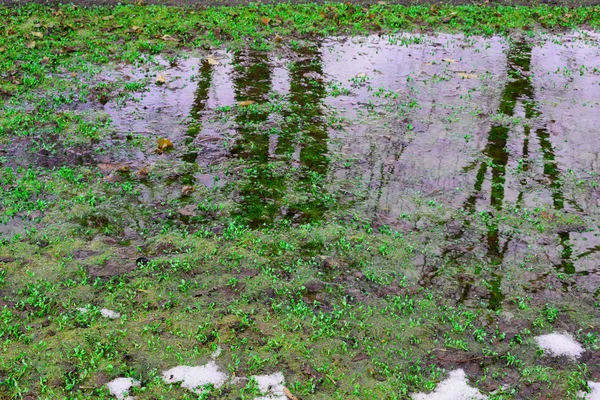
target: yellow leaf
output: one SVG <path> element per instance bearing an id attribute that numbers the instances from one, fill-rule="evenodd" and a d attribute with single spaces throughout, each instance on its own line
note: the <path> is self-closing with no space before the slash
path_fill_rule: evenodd
<path id="1" fill-rule="evenodd" d="M 220 65 L 220 61 L 217 60 L 213 58 L 207 58 L 207 61 L 209 65 Z"/>
<path id="2" fill-rule="evenodd" d="M 248 106 L 255 103 L 253 102 L 255 101 L 249 100 L 245 100 L 247 101 L 240 101 L 239 100 L 238 105 L 244 107 Z"/>
<path id="3" fill-rule="evenodd" d="M 268 26 L 271 20 L 271 18 L 266 17 L 262 17 L 260 20 L 262 24 L 263 24 Z"/>
<path id="4" fill-rule="evenodd" d="M 40 32 L 32 32 L 31 35 L 38 38 L 43 38 L 43 34 Z"/>
<path id="5" fill-rule="evenodd" d="M 173 147 L 173 143 L 167 138 L 160 138 L 156 141 L 158 141 L 158 146 L 157 150 L 160 154 L 161 153 L 165 150 Z"/>
<path id="6" fill-rule="evenodd" d="M 357 73 L 356 78 L 364 78 L 366 77 L 366 73 L 364 72 L 362 72 L 358 74 Z"/>
<path id="7" fill-rule="evenodd" d="M 6 47 L 0 47 L 0 53 L 4 52 L 5 50 L 6 52 Z"/>
<path id="8" fill-rule="evenodd" d="M 114 19 L 114 16 L 112 15 L 108 15 L 110 16 L 106 16 L 101 19 L 105 21 L 106 21 Z"/>
<path id="9" fill-rule="evenodd" d="M 448 63 L 456 63 L 457 61 L 453 59 L 449 58 L 445 58 L 441 60 Z"/>
<path id="10" fill-rule="evenodd" d="M 463 79 L 474 79 L 478 78 L 478 75 L 476 74 L 467 73 L 459 72 L 458 75 L 460 77 Z"/>
<path id="11" fill-rule="evenodd" d="M 166 83 L 166 79 L 165 75 L 161 74 L 158 74 L 155 82 L 159 85 L 164 84 Z"/>
<path id="12" fill-rule="evenodd" d="M 30 41 L 32 42 L 27 43 L 25 47 L 28 49 L 34 49 L 36 45 L 35 41 Z"/>
<path id="13" fill-rule="evenodd" d="M 299 400 L 299 398 L 294 395 L 290 392 L 290 390 L 285 387 L 284 386 L 283 391 L 288 400 Z"/>
<path id="14" fill-rule="evenodd" d="M 164 35 L 160 38 L 165 41 L 171 41 L 176 42 L 179 40 L 175 38 L 170 35 Z"/>

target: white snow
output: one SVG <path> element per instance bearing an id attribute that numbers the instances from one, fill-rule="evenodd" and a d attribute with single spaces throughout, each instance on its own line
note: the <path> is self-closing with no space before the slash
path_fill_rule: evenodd
<path id="1" fill-rule="evenodd" d="M 566 333 L 550 333 L 552 334 L 543 335 L 535 337 L 534 339 L 540 348 L 552 356 L 556 357 L 565 356 L 573 360 L 578 358 L 585 350 L 578 342 L 574 340 L 572 336 Z"/>
<path id="2" fill-rule="evenodd" d="M 478 389 L 469 386 L 465 372 L 461 369 L 453 370 L 447 379 L 439 383 L 435 390 L 429 394 L 423 393 L 414 394 L 412 397 L 413 400 L 484 400 L 488 397 L 480 393 Z"/>
<path id="3" fill-rule="evenodd" d="M 121 317 L 121 314 L 112 310 L 107 309 L 103 308 L 105 309 L 101 309 L 100 312 L 103 317 L 112 319 L 116 319 Z"/>
<path id="4" fill-rule="evenodd" d="M 100 310 L 101 315 L 106 318 L 115 319 L 120 318 L 121 314 L 112 310 L 104 308 Z M 77 308 L 78 311 L 84 314 L 90 311 L 86 308 Z"/>
<path id="5" fill-rule="evenodd" d="M 106 384 L 111 394 L 115 396 L 119 400 L 133 400 L 134 398 L 128 395 L 128 391 L 134 386 L 140 386 L 140 382 L 135 380 L 131 378 L 116 378 Z"/>
<path id="6" fill-rule="evenodd" d="M 578 396 L 579 397 L 588 400 L 600 400 L 600 383 L 590 381 L 588 384 L 591 388 L 591 392 L 590 393 L 580 392 Z"/>
<path id="7" fill-rule="evenodd" d="M 201 395 L 204 391 L 203 386 L 211 384 L 216 388 L 220 387 L 227 381 L 228 377 L 226 373 L 219 371 L 219 368 L 215 360 L 221 352 L 220 347 L 216 352 L 212 354 L 211 359 L 208 363 L 202 366 L 178 366 L 163 372 L 163 378 L 166 383 L 182 382 L 181 386 L 190 390 Z"/>
<path id="8" fill-rule="evenodd" d="M 279 372 L 268 375 L 257 375 L 252 377 L 257 381 L 259 390 L 264 396 L 255 398 L 255 400 L 287 400 L 287 397 L 284 393 L 284 384 L 285 380 L 282 372 Z"/>

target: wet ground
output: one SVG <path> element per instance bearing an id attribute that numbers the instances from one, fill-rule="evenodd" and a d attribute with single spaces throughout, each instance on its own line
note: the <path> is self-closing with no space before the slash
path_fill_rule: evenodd
<path id="1" fill-rule="evenodd" d="M 317 269 L 316 278 L 300 288 L 301 303 L 315 304 L 320 313 L 334 313 L 337 307 L 324 288 L 333 287 L 353 302 L 370 302 L 369 297 L 403 299 L 422 290 L 433 290 L 451 306 L 474 311 L 487 310 L 496 327 L 514 335 L 532 322 L 513 314 L 553 302 L 592 316 L 600 281 L 600 35 L 589 30 L 576 33 L 479 37 L 445 34 L 344 37 L 295 42 L 275 50 L 199 50 L 147 58 L 137 65 L 113 64 L 76 75 L 90 90 L 90 100 L 66 105 L 65 110 L 93 117 L 107 134 L 84 145 L 52 137 L 18 138 L 3 146 L 2 166 L 14 168 L 36 165 L 69 177 L 63 168 L 82 168 L 95 174 L 99 181 L 90 180 L 87 194 L 80 191 L 66 215 L 51 188 L 41 188 L 36 200 L 55 204 L 58 208 L 6 215 L 0 233 L 7 242 L 16 234 L 73 230 L 81 240 L 70 259 L 94 281 L 123 276 L 164 256 L 173 271 L 185 270 L 185 278 L 233 263 L 225 285 L 197 287 L 194 295 L 211 304 L 231 301 L 247 288 L 243 280 L 263 275 L 244 266 L 256 262 L 266 271 L 263 260 L 278 259 L 279 276 L 293 281 L 296 272 L 285 262 Z M 207 261 L 216 244 L 189 244 L 189 238 L 240 238 L 245 228 L 258 236 L 243 239 L 226 258 L 212 259 L 203 272 L 172 260 L 170 256 L 200 250 Z M 352 223 L 368 234 L 373 232 L 395 238 L 362 247 L 364 238 L 322 231 L 307 239 L 302 232 L 332 223 Z M 483 375 L 486 367 L 464 356 L 437 352 L 434 357 L 442 367 L 461 365 L 471 375 Z M 261 236 L 288 230 L 290 236 L 261 248 Z M 505 376 L 482 388 L 488 393 L 518 380 Z M 573 331 L 585 322 L 559 318 L 560 328 Z M 162 308 L 169 300 L 148 297 L 143 306 Z M 587 365 L 593 377 L 600 377 L 597 363 Z M 276 289 L 254 296 L 277 298 Z M 387 286 L 381 282 L 390 277 L 403 283 Z M 277 258 L 289 251 L 300 258 Z M 327 373 L 308 370 L 315 378 Z M 141 286 L 136 299 L 147 295 Z M 244 331 L 239 325 L 231 324 L 233 331 Z"/>
<path id="2" fill-rule="evenodd" d="M 290 52 L 220 51 L 170 62 L 156 57 L 153 67 L 142 70 L 118 66 L 102 75 L 102 81 L 119 80 L 150 82 L 145 91 L 135 95 L 137 101 L 108 101 L 103 109 L 112 119 L 115 132 L 167 137 L 175 146 L 168 154 L 124 154 L 118 162 L 138 166 L 177 158 L 187 172 L 176 180 L 179 185 L 196 185 L 227 190 L 235 204 L 235 212 L 254 229 L 283 223 L 302 224 L 326 219 L 340 210 L 400 231 L 425 230 L 444 224 L 446 236 L 433 238 L 427 248 L 436 261 L 426 261 L 429 279 L 435 279 L 448 264 L 477 261 L 493 265 L 490 307 L 501 307 L 503 284 L 503 269 L 535 263 L 548 272 L 565 272 L 563 287 L 596 291 L 600 244 L 597 208 L 600 204 L 598 181 L 600 141 L 594 139 L 600 98 L 598 35 L 587 32 L 560 38 L 560 44 L 551 36 L 535 41 L 527 39 L 469 38 L 453 35 L 344 38 L 332 38 L 316 43 L 303 43 Z M 526 273 L 517 280 L 529 291 L 544 290 L 546 274 Z M 456 294 L 461 301 L 481 296 L 464 283 Z M 540 232 L 535 229 L 536 218 L 555 222 L 553 230 Z M 140 185 L 145 201 L 165 200 L 152 197 L 152 186 Z M 167 84 L 154 85 L 156 73 L 165 76 Z M 516 230 L 515 221 L 531 226 Z"/>

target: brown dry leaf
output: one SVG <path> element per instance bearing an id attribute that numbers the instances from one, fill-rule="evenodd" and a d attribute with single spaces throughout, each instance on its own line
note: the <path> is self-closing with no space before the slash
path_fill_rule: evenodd
<path id="1" fill-rule="evenodd" d="M 352 362 L 356 362 L 364 360 L 369 359 L 369 356 L 363 353 L 358 353 L 352 360 Z"/>
<path id="2" fill-rule="evenodd" d="M 356 78 L 362 78 L 366 77 L 366 73 L 364 72 L 360 72 L 362 73 L 358 73 L 356 76 Z"/>
<path id="3" fill-rule="evenodd" d="M 127 173 L 130 172 L 130 167 L 126 165 L 124 165 L 120 166 L 117 170 L 119 172 Z"/>
<path id="4" fill-rule="evenodd" d="M 207 61 L 209 65 L 220 65 L 220 61 L 213 58 L 207 58 Z"/>
<path id="5" fill-rule="evenodd" d="M 160 38 L 165 41 L 169 41 L 178 42 L 178 39 L 177 39 L 170 35 L 164 35 Z"/>
<path id="6" fill-rule="evenodd" d="M 260 20 L 262 24 L 266 25 L 267 27 L 271 21 L 271 18 L 267 17 L 262 17 Z"/>
<path id="7" fill-rule="evenodd" d="M 31 35 L 38 38 L 43 38 L 43 34 L 40 32 L 32 32 Z"/>
<path id="8" fill-rule="evenodd" d="M 445 58 L 441 60 L 444 62 L 451 63 L 455 63 L 458 61 L 450 58 Z"/>
<path id="9" fill-rule="evenodd" d="M 158 142 L 158 146 L 157 150 L 160 154 L 161 153 L 165 150 L 173 147 L 173 143 L 167 138 L 160 138 L 156 141 Z"/>
<path id="10" fill-rule="evenodd" d="M 109 16 L 102 17 L 102 20 L 106 21 L 114 19 L 114 16 L 113 15 L 109 15 Z"/>
<path id="11" fill-rule="evenodd" d="M 383 1 L 378 1 L 377 4 L 380 5 L 386 5 L 387 3 Z"/>
<path id="12" fill-rule="evenodd" d="M 49 60 L 50 59 L 46 56 L 44 56 L 41 61 L 42 64 L 48 64 Z"/>
<path id="13" fill-rule="evenodd" d="M 179 214 L 183 215 L 184 216 L 195 216 L 196 214 L 197 205 L 191 204 L 178 209 Z"/>
<path id="14" fill-rule="evenodd" d="M 478 78 L 478 76 L 477 74 L 467 73 L 459 72 L 458 75 L 460 77 L 463 79 L 474 79 Z"/>
<path id="15" fill-rule="evenodd" d="M 144 4 L 146 3 L 142 0 L 136 0 L 135 5 L 140 6 L 146 5 Z"/>
<path id="16" fill-rule="evenodd" d="M 149 173 L 149 169 L 146 167 L 141 167 L 137 172 L 137 176 L 141 178 L 147 177 Z"/>
<path id="17" fill-rule="evenodd" d="M 10 28 L 8 29 L 6 29 L 6 36 L 14 35 L 17 32 L 14 29 Z"/>
<path id="18" fill-rule="evenodd" d="M 6 52 L 6 47 L 0 47 L 0 53 L 4 52 L 5 50 Z"/>
<path id="19" fill-rule="evenodd" d="M 254 101 L 250 100 L 245 100 L 247 101 L 240 101 L 237 103 L 239 107 L 240 106 L 244 107 L 254 104 Z"/>
<path id="20" fill-rule="evenodd" d="M 274 39 L 277 43 L 278 43 L 282 42 L 283 38 L 281 37 L 282 36 L 276 35 Z"/>
<path id="21" fill-rule="evenodd" d="M 183 186 L 181 194 L 183 195 L 181 196 L 188 196 L 192 194 L 190 193 L 193 193 L 195 189 L 194 186 L 189 186 L 185 185 L 187 186 Z"/>
<path id="22" fill-rule="evenodd" d="M 158 74 L 156 79 L 155 83 L 159 85 L 164 84 L 166 83 L 166 79 L 165 75 L 161 74 Z"/>
<path id="23" fill-rule="evenodd" d="M 300 400 L 299 398 L 291 393 L 290 390 L 285 387 L 284 386 L 283 391 L 285 395 L 288 399 L 289 400 Z"/>
<path id="24" fill-rule="evenodd" d="M 25 47 L 28 49 L 34 49 L 36 45 L 35 41 L 30 41 L 32 42 L 27 43 Z"/>

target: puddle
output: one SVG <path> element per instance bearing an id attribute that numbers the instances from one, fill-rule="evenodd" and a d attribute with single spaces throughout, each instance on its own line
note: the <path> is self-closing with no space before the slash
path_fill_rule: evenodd
<path id="1" fill-rule="evenodd" d="M 205 214 L 218 213 L 204 205 L 196 210 L 187 193 L 202 189 L 228 197 L 232 204 L 230 212 L 243 224 L 257 229 L 284 224 L 318 223 L 345 215 L 412 234 L 442 231 L 430 244 L 442 250 L 428 260 L 425 283 L 447 287 L 458 303 L 485 302 L 490 310 L 500 310 L 515 289 L 542 294 L 550 284 L 564 293 L 581 288 L 592 294 L 597 290 L 600 257 L 599 206 L 600 142 L 596 138 L 600 100 L 600 53 L 597 34 L 586 32 L 576 34 L 535 38 L 466 37 L 458 35 L 403 35 L 391 37 L 331 38 L 270 51 L 241 50 L 233 52 L 218 50 L 169 61 L 155 56 L 153 65 L 143 67 L 117 66 L 98 75 L 103 82 L 125 80 L 133 90 L 110 99 L 102 107 L 112 121 L 113 141 L 140 136 L 154 146 L 158 137 L 168 138 L 175 146 L 159 155 L 153 147 L 84 159 L 83 164 L 124 165 L 132 172 L 106 174 L 105 183 L 124 183 L 135 177 L 141 204 L 180 203 L 178 221 L 192 227 Z M 466 268 L 475 264 L 490 266 L 486 271 L 469 270 L 446 286 L 438 267 Z M 552 230 L 536 231 L 535 219 L 554 224 Z M 158 73 L 165 77 L 165 84 L 155 84 Z M 486 287 L 474 287 L 477 274 Z M 523 264 L 537 272 L 524 274 Z M 163 181 L 152 177 L 167 174 Z M 170 217 L 159 210 L 157 217 Z M 171 175 L 168 166 L 178 171 Z"/>

